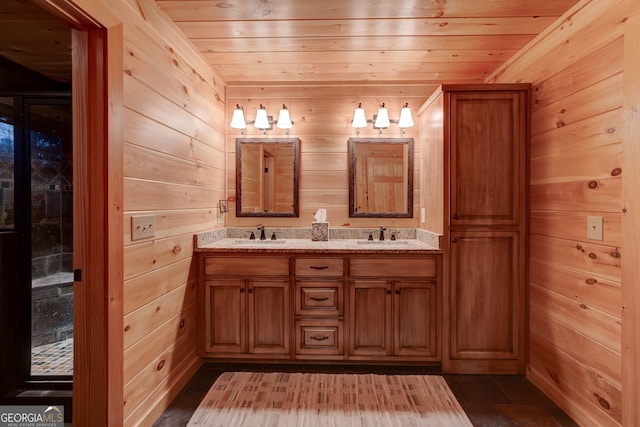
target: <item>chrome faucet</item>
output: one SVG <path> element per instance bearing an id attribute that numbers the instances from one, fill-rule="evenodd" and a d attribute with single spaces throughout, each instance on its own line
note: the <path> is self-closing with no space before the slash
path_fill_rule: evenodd
<path id="1" fill-rule="evenodd" d="M 260 231 L 260 240 L 266 240 L 265 231 L 265 230 L 264 226 L 260 226 L 256 228 L 258 229 L 256 230 Z"/>
<path id="2" fill-rule="evenodd" d="M 380 231 L 379 238 L 380 241 L 384 241 L 385 239 L 384 235 L 384 231 L 386 231 L 386 228 L 384 227 L 380 227 Z"/>

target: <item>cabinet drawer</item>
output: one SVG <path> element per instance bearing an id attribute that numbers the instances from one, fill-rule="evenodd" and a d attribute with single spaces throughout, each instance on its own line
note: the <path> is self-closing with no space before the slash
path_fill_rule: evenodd
<path id="1" fill-rule="evenodd" d="M 316 277 L 339 276 L 343 275 L 343 258 L 326 258 L 322 257 L 320 258 L 297 258 L 296 261 L 295 274 L 299 277 Z"/>
<path id="2" fill-rule="evenodd" d="M 343 354 L 343 326 L 342 321 L 336 320 L 329 320 L 325 321 L 319 320 L 304 320 L 296 322 L 296 354 L 317 354 L 334 355 Z"/>
<path id="3" fill-rule="evenodd" d="M 230 275 L 253 276 L 289 276 L 289 257 L 205 257 L 204 264 L 204 275 Z"/>
<path id="4" fill-rule="evenodd" d="M 343 314 L 343 282 L 296 282 L 296 295 L 295 299 L 296 309 L 296 315 L 307 316 L 337 316 Z"/>
<path id="5" fill-rule="evenodd" d="M 350 277 L 388 277 L 392 278 L 397 277 L 437 277 L 437 261 L 435 257 L 415 258 L 382 258 L 369 257 L 365 258 L 352 258 L 350 261 Z"/>

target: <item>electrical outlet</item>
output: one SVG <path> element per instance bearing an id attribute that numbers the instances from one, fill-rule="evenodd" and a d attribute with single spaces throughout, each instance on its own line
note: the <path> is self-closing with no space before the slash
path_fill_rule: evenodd
<path id="1" fill-rule="evenodd" d="M 426 208 L 421 208 L 421 223 L 425 223 L 426 221 Z"/>
<path id="2" fill-rule="evenodd" d="M 587 216 L 587 238 L 590 240 L 596 240 L 603 241 L 603 217 L 599 216 Z"/>
<path id="3" fill-rule="evenodd" d="M 146 216 L 133 216 L 131 224 L 131 240 L 137 240 L 151 238 L 155 236 L 155 215 L 148 215 Z"/>

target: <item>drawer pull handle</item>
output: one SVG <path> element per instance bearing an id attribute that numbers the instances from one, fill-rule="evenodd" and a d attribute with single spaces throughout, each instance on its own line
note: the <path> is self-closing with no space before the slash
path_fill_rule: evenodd
<path id="1" fill-rule="evenodd" d="M 329 339 L 329 337 L 327 336 L 311 336 L 310 338 L 317 341 L 323 341 Z"/>
<path id="2" fill-rule="evenodd" d="M 318 298 L 316 297 L 310 297 L 310 300 L 317 301 L 325 301 L 329 299 L 329 297 Z"/>
<path id="3" fill-rule="evenodd" d="M 324 270 L 329 268 L 329 266 L 311 266 L 308 268 L 315 270 Z"/>

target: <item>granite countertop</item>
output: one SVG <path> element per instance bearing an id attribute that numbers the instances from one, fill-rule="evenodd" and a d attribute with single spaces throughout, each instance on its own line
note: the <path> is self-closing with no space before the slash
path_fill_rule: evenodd
<path id="1" fill-rule="evenodd" d="M 283 236 L 274 241 L 269 239 L 262 241 L 258 239 L 251 240 L 245 236 L 246 232 L 238 234 L 228 233 L 215 233 L 218 235 L 197 235 L 195 242 L 195 252 L 222 253 L 315 253 L 323 254 L 332 253 L 352 253 L 361 254 L 384 253 L 402 254 L 433 253 L 442 253 L 441 249 L 427 241 L 413 237 L 416 234 L 406 234 L 404 230 L 399 230 L 397 241 L 387 238 L 383 241 L 375 240 L 370 241 L 364 236 L 359 235 L 354 238 L 331 238 L 327 241 L 314 241 L 310 238 L 303 238 L 298 234 L 288 234 L 279 231 L 279 235 Z"/>

